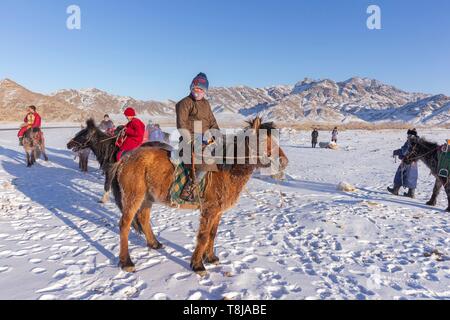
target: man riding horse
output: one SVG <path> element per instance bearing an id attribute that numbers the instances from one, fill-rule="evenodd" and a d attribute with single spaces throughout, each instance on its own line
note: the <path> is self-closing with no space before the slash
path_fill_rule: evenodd
<path id="1" fill-rule="evenodd" d="M 196 143 L 202 146 L 207 146 L 211 141 L 207 141 L 204 135 L 208 131 L 213 129 L 220 130 L 210 105 L 208 101 L 205 97 L 209 88 L 209 81 L 205 73 L 199 73 L 193 80 L 190 87 L 190 95 L 180 101 L 176 106 L 177 128 L 180 132 L 180 145 L 189 146 L 182 150 L 180 156 L 184 158 L 189 155 L 190 163 L 184 163 L 190 166 L 190 179 L 186 184 L 180 197 L 186 201 L 192 201 L 194 198 L 195 182 L 201 181 L 208 171 L 214 171 L 216 167 L 214 165 L 198 164 L 197 158 L 202 156 L 197 154 L 194 155 L 196 160 L 194 166 L 194 159 L 190 158 L 194 149 L 194 139 L 197 139 Z M 194 130 L 195 123 L 201 124 L 198 130 Z M 187 155 L 182 153 L 190 149 L 191 154 Z"/>
<path id="2" fill-rule="evenodd" d="M 34 105 L 28 107 L 27 113 L 24 119 L 24 122 L 21 126 L 19 133 L 18 132 L 19 144 L 21 146 L 23 146 L 23 138 L 26 132 L 31 129 L 38 129 L 40 130 L 42 120 L 40 115 L 37 113 L 36 108 Z"/>

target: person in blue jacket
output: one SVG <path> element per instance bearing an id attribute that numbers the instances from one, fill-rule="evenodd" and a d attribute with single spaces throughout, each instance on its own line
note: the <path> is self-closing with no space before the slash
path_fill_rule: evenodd
<path id="1" fill-rule="evenodd" d="M 396 173 L 394 180 L 394 187 L 392 188 L 389 187 L 388 190 L 391 193 L 398 196 L 401 187 L 408 188 L 408 192 L 403 195 L 407 197 L 415 198 L 415 191 L 417 187 L 418 175 L 418 165 L 417 161 L 412 162 L 411 164 L 407 164 L 402 161 Z M 402 148 L 394 151 L 394 156 L 398 156 L 400 160 L 404 159 L 410 151 L 411 147 L 410 139 L 413 137 L 418 137 L 416 129 L 408 130 L 408 139 Z"/>

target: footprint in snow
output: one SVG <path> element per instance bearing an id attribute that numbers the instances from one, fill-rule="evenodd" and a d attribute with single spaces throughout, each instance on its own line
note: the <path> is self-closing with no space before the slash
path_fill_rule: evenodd
<path id="1" fill-rule="evenodd" d="M 1 267 L 0 268 L 0 274 L 3 273 L 4 273 L 8 272 L 12 270 L 12 268 L 5 266 Z"/>
<path id="2" fill-rule="evenodd" d="M 242 261 L 248 263 L 252 263 L 258 260 L 258 258 L 254 255 L 250 255 L 248 256 L 243 258 Z"/>
<path id="3" fill-rule="evenodd" d="M 172 277 L 176 280 L 183 280 L 188 278 L 193 274 L 189 272 L 181 272 L 183 273 L 178 273 L 173 275 Z"/>
<path id="4" fill-rule="evenodd" d="M 12 256 L 17 257 L 21 257 L 26 255 L 27 253 L 28 255 L 28 251 L 26 250 L 22 250 L 12 253 Z"/>
<path id="5" fill-rule="evenodd" d="M 152 299 L 154 300 L 163 301 L 165 300 L 169 300 L 168 296 L 166 294 L 162 293 L 156 293 L 153 297 Z"/>
<path id="6" fill-rule="evenodd" d="M 10 250 L 4 250 L 6 251 L 1 251 L 0 254 L 0 258 L 8 258 L 12 256 L 12 251 Z"/>
<path id="7" fill-rule="evenodd" d="M 31 270 L 32 273 L 36 275 L 45 273 L 46 272 L 48 271 L 44 268 L 35 268 Z"/>

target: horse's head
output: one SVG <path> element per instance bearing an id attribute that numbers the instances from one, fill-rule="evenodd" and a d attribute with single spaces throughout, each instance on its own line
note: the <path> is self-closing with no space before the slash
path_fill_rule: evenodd
<path id="1" fill-rule="evenodd" d="M 76 134 L 74 138 L 70 140 L 68 144 L 67 143 L 67 148 L 75 152 L 77 152 L 83 149 L 89 148 L 94 141 L 98 130 L 93 119 L 89 119 L 86 123 L 86 127 Z"/>
<path id="2" fill-rule="evenodd" d="M 433 155 L 433 153 L 437 152 L 438 145 L 416 136 L 411 136 L 407 139 L 410 145 L 410 148 L 406 156 L 404 157 L 403 162 L 408 165 L 412 163 L 425 158 Z"/>
<path id="3" fill-rule="evenodd" d="M 284 172 L 288 165 L 289 161 L 285 153 L 279 145 L 279 134 L 273 122 L 264 123 L 260 117 L 256 117 L 256 118 L 248 122 L 249 126 L 246 130 L 251 130 L 256 137 L 258 142 L 256 151 L 257 157 L 257 167 L 263 168 L 276 167 L 278 172 Z"/>

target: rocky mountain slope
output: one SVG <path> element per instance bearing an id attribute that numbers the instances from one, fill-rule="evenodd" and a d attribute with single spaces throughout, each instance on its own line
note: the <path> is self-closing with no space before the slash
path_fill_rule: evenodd
<path id="1" fill-rule="evenodd" d="M 305 79 L 294 85 L 283 85 L 264 88 L 254 88 L 242 86 L 226 88 L 222 87 L 210 88 L 209 97 L 215 113 L 228 115 L 237 114 L 248 117 L 258 114 L 274 120 L 287 123 L 310 122 L 344 123 L 357 122 L 379 123 L 384 122 L 396 122 L 429 125 L 439 125 L 450 124 L 450 98 L 444 95 L 431 95 L 420 93 L 410 93 L 372 79 L 355 77 L 343 82 L 337 82 L 328 79 L 320 80 Z M 150 116 L 174 116 L 175 102 L 142 101 L 127 97 L 116 96 L 97 89 L 75 90 L 61 90 L 48 96 L 32 92 L 10 80 L 6 79 L 0 82 L 0 121 L 18 121 L 23 113 L 23 107 L 29 104 L 34 104 L 40 108 L 44 116 L 51 121 L 80 121 L 89 116 L 100 117 L 105 113 L 118 114 L 128 105 L 136 108 L 139 114 Z"/>

